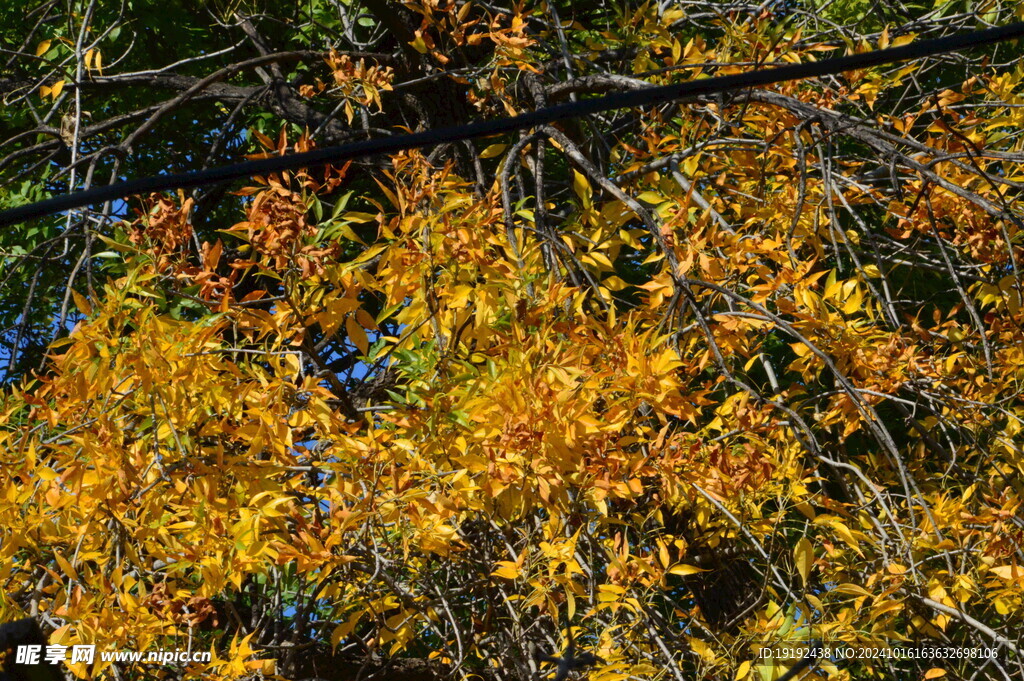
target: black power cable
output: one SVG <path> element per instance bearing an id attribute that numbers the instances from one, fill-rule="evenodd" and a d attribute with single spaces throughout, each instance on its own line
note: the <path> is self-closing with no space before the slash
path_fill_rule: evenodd
<path id="1" fill-rule="evenodd" d="M 495 119 L 325 148 L 302 153 L 256 160 L 204 170 L 142 178 L 64 195 L 0 212 L 0 227 L 83 206 L 101 203 L 138 194 L 196 187 L 276 172 L 321 166 L 367 156 L 395 153 L 404 150 L 501 134 L 610 110 L 647 106 L 787 81 L 823 76 L 895 62 L 932 56 L 1024 37 L 1024 21 L 1006 26 L 934 39 L 883 50 L 732 75 L 648 88 L 566 103 L 507 118 Z"/>

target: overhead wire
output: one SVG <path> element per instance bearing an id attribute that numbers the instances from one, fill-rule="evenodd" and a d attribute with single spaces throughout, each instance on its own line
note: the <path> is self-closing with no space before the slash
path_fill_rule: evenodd
<path id="1" fill-rule="evenodd" d="M 790 81 L 824 76 L 896 62 L 949 53 L 1024 37 L 1024 21 L 1004 26 L 927 40 L 881 50 L 783 66 L 616 93 L 543 108 L 518 115 L 327 147 L 305 152 L 253 160 L 215 168 L 139 178 L 53 197 L 0 212 L 0 226 L 6 226 L 85 206 L 103 203 L 139 194 L 200 187 L 254 176 L 326 165 L 364 157 L 396 153 L 405 150 L 498 135 L 607 111 L 656 105 Z"/>

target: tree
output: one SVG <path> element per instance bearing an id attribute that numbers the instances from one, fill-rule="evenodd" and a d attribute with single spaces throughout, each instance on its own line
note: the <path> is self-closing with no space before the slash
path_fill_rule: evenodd
<path id="1" fill-rule="evenodd" d="M 639 111 L 620 111 L 496 138 L 173 194 L 149 196 L 26 224 L 1 235 L 8 362 L 0 435 L 0 619 L 40 618 L 53 644 L 95 643 L 99 650 L 209 649 L 211 661 L 168 665 L 104 661 L 68 665 L 77 678 L 481 679 L 523 681 L 557 673 L 541 659 L 580 653 L 590 679 L 777 679 L 796 659 L 757 657 L 761 647 L 798 650 L 814 639 L 863 651 L 905 643 L 961 650 L 952 657 L 840 655 L 811 666 L 808 678 L 1006 678 L 1020 661 L 1022 452 L 1021 159 L 1020 46 L 1007 45 Z M 175 5 L 14 3 L 4 11 L 3 207 L 109 180 L 519 112 L 597 94 L 873 49 L 1013 20 L 1013 3 L 626 3 L 622 4 L 308 1 L 287 12 L 259 2 L 180 3 Z"/>

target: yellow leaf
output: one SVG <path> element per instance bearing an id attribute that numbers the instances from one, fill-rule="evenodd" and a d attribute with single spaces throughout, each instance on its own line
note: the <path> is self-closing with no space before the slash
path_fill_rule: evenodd
<path id="1" fill-rule="evenodd" d="M 422 35 L 417 30 L 416 35 L 414 40 L 408 43 L 418 52 L 421 54 L 425 54 L 428 52 L 428 48 L 426 44 Z"/>
<path id="2" fill-rule="evenodd" d="M 372 315 L 363 308 L 358 308 L 355 313 L 356 319 L 364 329 L 377 330 L 378 328 L 377 324 Z"/>
<path id="3" fill-rule="evenodd" d="M 87 298 L 82 295 L 73 289 L 72 288 L 71 293 L 76 306 L 84 315 L 88 316 L 92 314 L 92 307 Z"/>
<path id="4" fill-rule="evenodd" d="M 77 571 L 73 567 L 65 558 L 58 553 L 55 552 L 54 556 L 58 564 L 64 573 L 74 581 L 80 581 Z"/>
<path id="5" fill-rule="evenodd" d="M 871 593 L 862 587 L 852 583 L 844 583 L 835 587 L 834 591 L 842 594 L 858 596 L 871 596 Z"/>
<path id="6" fill-rule="evenodd" d="M 843 312 L 847 314 L 852 314 L 860 310 L 863 299 L 863 293 L 859 287 L 853 287 L 849 294 L 849 297 L 843 305 Z"/>
<path id="7" fill-rule="evenodd" d="M 346 319 L 345 324 L 347 333 L 350 339 L 363 354 L 367 354 L 369 347 L 368 337 L 362 326 L 356 320 L 354 316 L 350 315 Z"/>
<path id="8" fill-rule="evenodd" d="M 590 258 L 598 264 L 611 269 L 615 269 L 612 263 L 606 255 L 599 251 L 593 251 L 588 254 Z"/>
<path id="9" fill-rule="evenodd" d="M 872 603 L 869 616 L 870 619 L 876 619 L 885 614 L 890 612 L 901 611 L 905 608 L 902 600 L 877 600 Z"/>
<path id="10" fill-rule="evenodd" d="M 293 376 L 298 375 L 301 371 L 301 363 L 299 355 L 296 353 L 288 353 L 282 357 L 282 368 L 289 375 Z"/>
<path id="11" fill-rule="evenodd" d="M 578 196 L 585 207 L 589 207 L 591 203 L 592 190 L 586 177 L 577 171 L 573 170 L 573 188 L 576 195 Z"/>
<path id="12" fill-rule="evenodd" d="M 349 616 L 347 621 L 337 626 L 333 631 L 331 637 L 331 642 L 332 648 L 336 648 L 340 641 L 349 635 L 358 623 L 363 613 L 362 611 L 358 611 Z"/>
<path id="13" fill-rule="evenodd" d="M 941 677 L 945 675 L 946 671 L 940 668 L 931 668 L 924 674 L 924 679 L 933 679 Z"/>
<path id="14" fill-rule="evenodd" d="M 816 516 L 816 512 L 811 504 L 805 501 L 804 501 L 794 504 L 794 506 L 796 509 L 810 520 L 814 520 Z"/>
<path id="15" fill-rule="evenodd" d="M 1020 577 L 1023 573 L 1017 566 L 1011 565 L 1004 565 L 990 568 L 990 572 L 1003 579 L 1010 580 Z"/>
<path id="16" fill-rule="evenodd" d="M 668 573 L 676 575 L 685 576 L 702 572 L 708 571 L 707 569 L 703 569 L 695 566 L 684 564 L 679 564 L 669 569 Z"/>
<path id="17" fill-rule="evenodd" d="M 710 662 L 715 660 L 716 656 L 713 650 L 704 642 L 696 638 L 689 638 L 688 641 L 692 650 L 698 654 L 704 660 Z"/>
<path id="18" fill-rule="evenodd" d="M 50 95 L 54 100 L 59 96 L 62 91 L 65 84 L 65 80 L 61 80 L 56 83 L 50 87 Z"/>
<path id="19" fill-rule="evenodd" d="M 492 576 L 500 577 L 511 580 L 516 579 L 519 575 L 519 570 L 517 564 L 511 561 L 497 561 L 498 569 L 492 572 Z"/>
<path id="20" fill-rule="evenodd" d="M 639 200 L 649 204 L 660 204 L 666 200 L 664 196 L 654 191 L 646 191 L 639 194 L 636 198 Z"/>
<path id="21" fill-rule="evenodd" d="M 62 645 L 68 637 L 71 629 L 71 624 L 65 624 L 65 625 L 55 630 L 49 637 L 50 644 L 55 645 Z"/>
<path id="22" fill-rule="evenodd" d="M 814 522 L 817 524 L 826 524 L 831 527 L 840 538 L 860 555 L 863 555 L 860 546 L 861 543 L 849 528 L 836 518 L 832 516 L 819 516 Z"/>
<path id="23" fill-rule="evenodd" d="M 196 526 L 196 521 L 182 521 L 180 522 L 164 526 L 166 530 L 182 530 L 191 529 Z"/>
<path id="24" fill-rule="evenodd" d="M 347 212 L 342 216 L 347 222 L 360 223 L 364 223 L 375 222 L 377 219 L 377 215 L 369 213 L 356 211 L 354 212 Z"/>
<path id="25" fill-rule="evenodd" d="M 37 57 L 40 57 L 48 51 L 52 43 L 51 39 L 47 39 L 40 42 L 37 46 L 35 53 Z"/>
<path id="26" fill-rule="evenodd" d="M 745 678 L 746 678 L 750 671 L 751 667 L 751 663 L 749 660 L 741 663 L 737 670 L 735 677 L 735 681 L 740 681 Z"/>
<path id="27" fill-rule="evenodd" d="M 806 588 L 813 563 L 814 557 L 813 546 L 805 536 L 798 541 L 794 551 L 794 562 Z"/>
<path id="28" fill-rule="evenodd" d="M 879 269 L 876 265 L 872 264 L 868 264 L 863 267 L 862 270 L 865 275 L 870 278 L 881 278 L 881 273 Z"/>
<path id="29" fill-rule="evenodd" d="M 616 276 L 612 275 L 605 278 L 601 283 L 611 291 L 620 291 L 630 286 L 629 283 Z"/>
<path id="30" fill-rule="evenodd" d="M 482 159 L 486 159 L 498 156 L 503 153 L 508 146 L 507 144 L 494 144 L 485 148 L 478 156 Z"/>

